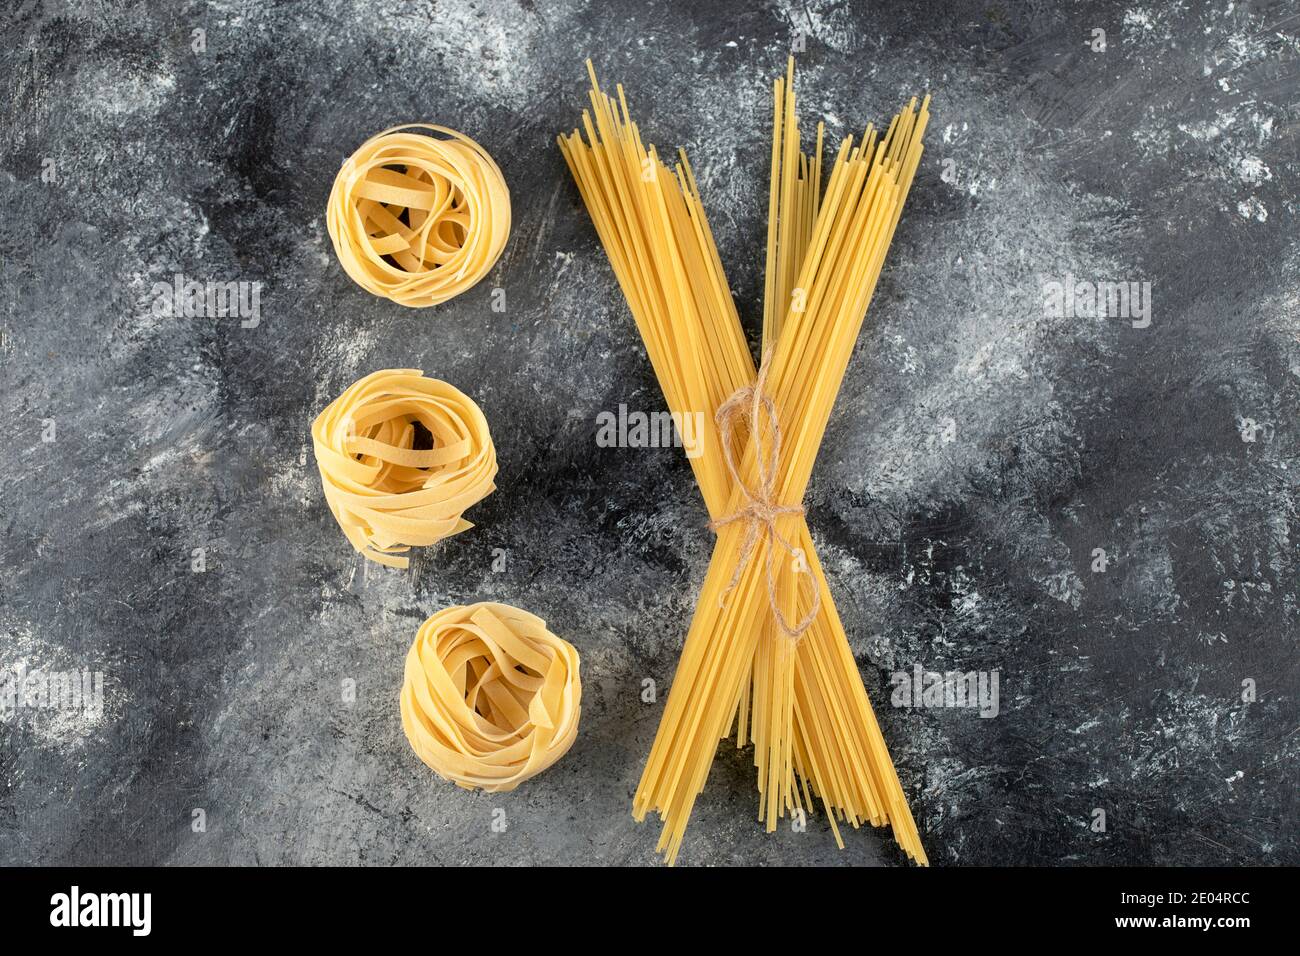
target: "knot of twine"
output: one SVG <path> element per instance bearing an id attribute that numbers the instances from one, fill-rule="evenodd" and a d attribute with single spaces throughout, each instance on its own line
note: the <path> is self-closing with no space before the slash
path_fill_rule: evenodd
<path id="1" fill-rule="evenodd" d="M 774 401 L 765 391 L 771 356 L 770 350 L 765 354 L 754 384 L 737 389 L 715 412 L 715 422 L 719 430 L 725 462 L 746 503 L 732 514 L 709 521 L 708 527 L 715 532 L 727 525 L 740 521 L 747 523 L 745 536 L 732 578 L 720 596 L 720 607 L 725 598 L 737 585 L 743 570 L 761 539 L 766 538 L 770 541 L 766 554 L 766 581 L 770 606 L 777 624 L 788 637 L 798 640 L 813 622 L 820 610 L 820 592 L 814 581 L 812 602 L 807 614 L 793 626 L 784 615 L 777 596 L 772 563 L 772 553 L 779 544 L 794 560 L 800 553 L 777 529 L 777 519 L 783 515 L 805 515 L 803 505 L 781 505 L 775 500 L 781 447 L 781 431 Z M 755 448 L 758 479 L 758 488 L 751 487 L 742 476 L 733 455 L 732 438 L 736 419 L 747 418 Z M 762 439 L 764 413 L 770 426 L 771 436 L 768 454 L 764 455 Z"/>

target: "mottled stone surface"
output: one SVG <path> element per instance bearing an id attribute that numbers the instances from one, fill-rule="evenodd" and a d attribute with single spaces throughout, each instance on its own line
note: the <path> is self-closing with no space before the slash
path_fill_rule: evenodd
<path id="1" fill-rule="evenodd" d="M 1297 408 L 1300 320 L 1296 244 L 1300 15 L 1292 4 L 1025 4 L 601 3 L 328 0 L 296 5 L 232 0 L 209 3 L 18 2 L 5 5 L 0 163 L 0 426 L 8 456 L 0 476 L 0 668 L 101 671 L 106 702 L 97 715 L 22 708 L 0 720 L 0 863 L 651 863 L 657 828 L 632 822 L 628 805 L 663 704 L 641 702 L 643 678 L 667 688 L 711 546 L 703 508 L 680 450 L 597 449 L 595 416 L 620 404 L 656 411 L 662 400 L 628 312 L 553 142 L 584 104 L 584 56 L 627 90 L 648 138 L 690 149 L 736 295 L 751 331 L 761 307 L 770 82 L 801 31 L 799 90 L 805 118 L 824 115 L 835 138 L 888 115 L 913 91 L 935 92 L 927 155 L 828 432 L 807 502 L 819 551 L 931 857 L 937 864 L 1297 863 Z M 395 706 L 403 656 L 418 622 L 442 605 L 478 599 L 512 602 L 542 615 L 583 653 L 583 731 L 566 759 L 511 795 L 468 794 L 440 782 L 408 750 Z M 421 555 L 408 574 L 367 565 L 346 546 L 321 497 L 307 434 L 312 416 L 359 375 L 391 366 L 421 368 L 472 393 L 491 421 L 501 463 L 498 492 L 469 514 L 479 527 Z M 473 135 L 499 159 L 514 196 L 514 235 L 490 279 L 442 308 L 411 312 L 359 290 L 335 262 L 321 212 L 341 159 L 372 132 L 405 119 L 443 123 Z M 723 748 L 692 822 L 682 863 L 900 864 L 888 834 L 853 832 L 840 853 L 820 817 L 803 833 L 762 833 L 747 755 Z M 1000 713 L 890 707 L 891 673 L 928 670 L 999 671 Z M 263 282 L 260 323 L 154 315 L 154 284 L 188 279 Z M 1152 322 L 1047 315 L 1043 285 L 1064 278 L 1152 282 Z M 491 289 L 505 289 L 507 312 L 491 311 Z"/>

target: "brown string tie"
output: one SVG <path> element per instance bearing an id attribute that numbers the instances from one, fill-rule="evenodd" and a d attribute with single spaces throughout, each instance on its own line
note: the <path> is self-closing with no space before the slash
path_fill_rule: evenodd
<path id="1" fill-rule="evenodd" d="M 739 520 L 747 522 L 745 538 L 732 578 L 720 597 L 719 604 L 738 584 L 742 571 L 762 538 L 767 537 L 771 543 L 766 552 L 766 580 L 770 607 L 779 626 L 787 636 L 797 640 L 813 623 L 820 610 L 820 591 L 814 582 L 812 604 L 806 615 L 794 626 L 789 623 L 780 607 L 773 574 L 772 555 L 776 545 L 780 545 L 794 559 L 799 559 L 799 551 L 777 530 L 777 518 L 783 515 L 805 515 L 803 505 L 782 505 L 777 503 L 775 487 L 781 447 L 781 432 L 774 401 L 764 392 L 772 354 L 767 351 L 754 384 L 737 389 L 716 411 L 715 418 L 727 467 L 747 503 L 730 515 L 709 521 L 708 527 L 714 531 Z M 742 477 L 733 456 L 732 439 L 735 420 L 747 416 L 755 447 L 759 486 L 752 489 Z M 762 440 L 764 412 L 770 425 L 771 439 L 768 456 L 764 458 Z"/>

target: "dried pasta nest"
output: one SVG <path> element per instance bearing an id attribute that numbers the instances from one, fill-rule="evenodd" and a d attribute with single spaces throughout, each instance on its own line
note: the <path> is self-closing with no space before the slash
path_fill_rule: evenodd
<path id="1" fill-rule="evenodd" d="M 371 561 L 403 569 L 410 563 L 405 554 L 413 546 L 424 546 L 473 527 L 461 514 L 495 490 L 496 456 L 486 419 L 474 401 L 448 383 L 426 377 L 417 369 L 378 370 L 353 384 L 318 416 L 312 426 L 312 438 L 325 496 L 336 521 L 354 547 Z"/>
<path id="2" fill-rule="evenodd" d="M 403 727 L 410 745 L 423 762 L 442 777 L 466 789 L 480 788 L 492 792 L 508 791 L 555 763 L 573 745 L 580 717 L 581 689 L 578 652 L 572 645 L 551 633 L 538 616 L 498 602 L 449 607 L 425 620 L 407 654 L 400 705 Z"/>
<path id="3" fill-rule="evenodd" d="M 342 267 L 353 280 L 370 292 L 409 307 L 427 307 L 442 303 L 477 284 L 491 269 L 502 252 L 511 227 L 510 196 L 500 169 L 483 147 L 454 129 L 426 124 L 410 124 L 383 131 L 365 142 L 343 165 L 336 176 L 327 207 L 327 228 Z"/>

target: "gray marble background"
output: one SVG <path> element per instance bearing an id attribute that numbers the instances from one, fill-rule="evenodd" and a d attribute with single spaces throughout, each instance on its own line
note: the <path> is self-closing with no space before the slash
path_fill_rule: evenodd
<path id="1" fill-rule="evenodd" d="M 561 3 L 545 1 L 14 2 L 3 11 L 0 255 L 0 673 L 89 669 L 105 676 L 102 714 L 20 708 L 0 718 L 0 863 L 650 864 L 658 827 L 633 824 L 628 804 L 663 705 L 641 702 L 643 678 L 666 691 L 712 543 L 689 469 L 679 450 L 598 449 L 595 416 L 620 404 L 656 411 L 662 399 L 625 305 L 553 141 L 584 105 L 586 55 L 608 82 L 623 81 L 649 140 L 690 150 L 742 313 L 755 335 L 761 300 L 771 80 L 802 33 L 798 87 L 806 123 L 820 112 L 834 138 L 886 117 L 913 91 L 935 93 L 927 153 L 827 435 L 807 501 L 816 544 L 932 860 L 939 864 L 1300 863 L 1297 821 L 1297 404 L 1300 370 L 1296 176 L 1300 169 L 1300 9 L 1294 3 Z M 469 794 L 438 781 L 408 750 L 396 710 L 403 655 L 420 620 L 443 605 L 482 598 L 514 603 L 541 615 L 583 654 L 584 710 L 579 740 L 560 764 L 509 795 Z M 307 433 L 314 414 L 358 376 L 392 366 L 417 367 L 466 389 L 486 410 L 500 456 L 499 490 L 468 515 L 479 527 L 420 555 L 408 574 L 368 565 L 348 548 L 322 500 Z M 438 309 L 411 312 L 361 291 L 337 266 L 321 215 L 341 159 L 374 131 L 407 119 L 444 123 L 476 137 L 500 162 L 513 193 L 514 234 L 485 283 Z M 900 864 L 888 834 L 856 831 L 840 853 L 820 817 L 804 832 L 761 832 L 748 754 L 723 747 L 692 821 L 683 864 Z M 890 674 L 913 668 L 999 671 L 1001 713 L 890 707 Z M 1042 283 L 1063 277 L 1152 282 L 1153 322 L 1045 316 Z M 174 277 L 264 282 L 260 323 L 154 315 L 152 286 Z M 507 312 L 491 311 L 491 289 L 505 289 Z"/>

